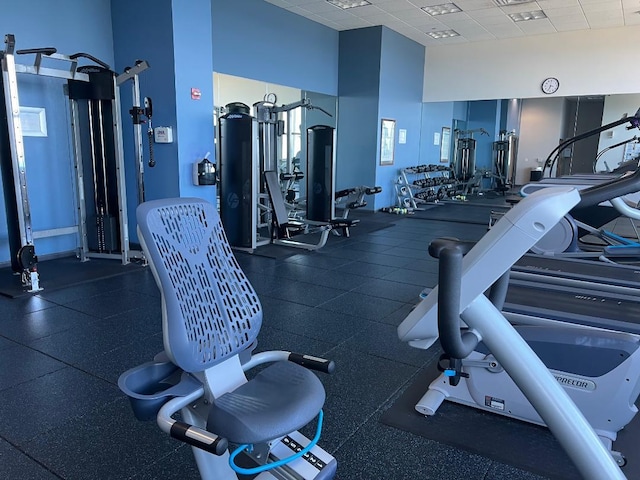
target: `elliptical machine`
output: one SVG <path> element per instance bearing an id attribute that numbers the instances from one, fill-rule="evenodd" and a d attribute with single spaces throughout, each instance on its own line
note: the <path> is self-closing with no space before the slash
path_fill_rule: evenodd
<path id="1" fill-rule="evenodd" d="M 573 207 L 596 205 L 629 187 L 629 183 L 639 180 L 639 172 L 632 177 L 616 180 L 580 192 L 572 188 L 544 189 L 524 199 L 505 214 L 476 245 L 447 240 L 432 243 L 429 252 L 440 260 L 440 285 L 418 304 L 398 328 L 398 337 L 415 348 L 427 349 L 439 338 L 446 355 L 442 362 L 443 375 L 433 382 L 415 408 L 422 413 L 434 414 L 445 399 L 500 413 L 531 422 L 547 425 L 586 479 L 625 478 L 619 467 L 625 460 L 621 454 L 611 452 L 611 446 L 618 430 L 628 423 L 637 411 L 633 404 L 639 393 L 638 337 L 622 333 L 598 331 L 584 327 L 550 326 L 536 328 L 512 326 L 500 311 L 507 290 L 509 268 Z M 581 365 L 571 359 L 576 350 L 583 358 L 598 356 L 600 361 Z M 556 362 L 547 366 L 542 362 L 554 356 Z M 607 395 L 606 401 L 598 400 L 595 395 Z M 567 355 L 557 355 L 562 349 Z"/>

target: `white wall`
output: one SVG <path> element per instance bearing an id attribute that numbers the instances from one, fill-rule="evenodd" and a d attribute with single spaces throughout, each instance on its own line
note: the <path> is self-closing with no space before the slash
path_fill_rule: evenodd
<path id="1" fill-rule="evenodd" d="M 530 172 L 534 168 L 541 167 L 551 151 L 557 146 L 561 137 L 564 102 L 564 98 L 540 98 L 538 99 L 523 99 L 520 122 L 520 133 L 518 145 L 518 153 L 516 167 L 516 184 L 521 185 L 529 182 Z"/>
<path id="2" fill-rule="evenodd" d="M 558 78 L 561 84 L 556 96 L 586 95 L 640 92 L 640 65 L 637 42 L 640 37 L 640 25 L 616 28 L 567 32 L 529 37 L 503 39 L 426 48 L 423 98 L 425 102 L 465 100 L 544 97 L 539 86 L 545 78 L 551 76 Z"/>
<path id="3" fill-rule="evenodd" d="M 633 115 L 640 107 L 640 94 L 631 94 L 627 95 L 614 95 L 605 97 L 602 125 L 611 123 L 623 117 L 624 114 Z M 626 130 L 628 124 L 624 124 L 611 130 L 601 133 L 598 151 L 601 151 L 607 147 L 618 144 L 623 141 L 640 135 L 640 131 L 636 129 L 632 130 Z M 606 170 L 604 161 L 611 170 L 623 160 L 624 145 L 610 150 L 603 154 L 599 159 L 597 165 L 598 170 Z"/>
<path id="4" fill-rule="evenodd" d="M 240 102 L 244 103 L 250 107 L 255 103 L 263 100 L 266 94 L 273 93 L 277 96 L 277 105 L 292 103 L 301 100 L 301 90 L 294 88 L 240 77 L 217 73 L 213 73 L 215 105 L 221 107 L 232 102 Z"/>

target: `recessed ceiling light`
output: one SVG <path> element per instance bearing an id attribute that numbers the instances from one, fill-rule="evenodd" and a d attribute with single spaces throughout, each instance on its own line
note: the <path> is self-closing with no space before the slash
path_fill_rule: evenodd
<path id="1" fill-rule="evenodd" d="M 459 35 L 460 34 L 453 30 L 445 30 L 441 31 L 436 31 L 428 32 L 427 35 L 435 39 L 438 39 L 454 37 L 459 36 Z"/>
<path id="2" fill-rule="evenodd" d="M 513 13 L 508 15 L 514 22 L 518 22 L 525 21 L 541 19 L 547 18 L 546 14 L 541 10 L 535 10 L 537 11 L 525 12 Z"/>
<path id="3" fill-rule="evenodd" d="M 463 10 L 453 3 L 444 4 L 429 6 L 422 7 L 422 10 L 429 14 L 433 16 L 460 12 Z"/>
<path id="4" fill-rule="evenodd" d="M 370 1 L 364 0 L 325 0 L 329 3 L 335 6 L 344 10 L 364 6 L 371 5 Z"/>
<path id="5" fill-rule="evenodd" d="M 524 4 L 528 3 L 532 3 L 537 0 L 494 0 L 494 3 L 499 6 L 506 6 Z"/>

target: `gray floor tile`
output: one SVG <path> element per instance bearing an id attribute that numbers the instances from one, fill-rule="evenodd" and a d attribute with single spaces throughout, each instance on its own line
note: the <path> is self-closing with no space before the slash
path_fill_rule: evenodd
<path id="1" fill-rule="evenodd" d="M 65 367 L 65 364 L 34 350 L 20 345 L 17 345 L 10 348 L 0 350 L 0 363 L 3 367 L 0 370 L 0 392 L 20 384 L 61 369 Z"/>
<path id="2" fill-rule="evenodd" d="M 30 457 L 0 438 L 0 478 L 10 479 L 31 480 L 52 480 L 60 478 L 35 461 Z"/>
<path id="3" fill-rule="evenodd" d="M 0 434 L 3 438 L 20 446 L 37 437 L 41 438 L 45 432 L 54 429 L 53 436 L 59 435 L 66 430 L 74 430 L 69 426 L 82 416 L 102 407 L 121 395 L 117 387 L 71 367 L 67 367 L 0 392 L 0 416 L 4 419 L 0 424 Z M 34 457 L 40 459 L 40 453 L 33 451 Z M 69 448 L 77 448 L 77 444 L 72 444 Z M 77 462 L 79 457 L 75 456 L 73 461 Z"/>
<path id="4" fill-rule="evenodd" d="M 176 449 L 181 444 L 161 431 L 154 422 L 138 422 L 131 413 L 128 399 L 122 395 L 74 420 L 72 424 L 43 433 L 34 438 L 24 446 L 25 451 L 38 456 L 41 462 L 65 479 L 86 479 L 90 478 L 111 479 L 119 479 L 128 478 Z"/>
<path id="5" fill-rule="evenodd" d="M 361 285 L 353 290 L 353 292 L 361 293 L 366 295 L 393 300 L 405 303 L 412 301 L 417 298 L 422 290 L 422 287 L 410 284 L 394 281 L 382 279 L 372 279 L 365 282 Z"/>
<path id="6" fill-rule="evenodd" d="M 338 297 L 323 304 L 322 308 L 333 312 L 365 318 L 374 321 L 378 321 L 403 306 L 405 304 L 393 300 L 389 300 L 353 292 L 349 292 Z"/>
<path id="7" fill-rule="evenodd" d="M 266 295 L 272 298 L 286 300 L 294 303 L 298 303 L 309 306 L 317 306 L 342 294 L 346 291 L 338 289 L 306 283 L 298 281 L 286 279 L 280 279 L 277 283 Z"/>
<path id="8" fill-rule="evenodd" d="M 54 307 L 29 313 L 23 316 L 4 319 L 0 326 L 0 334 L 19 342 L 25 344 L 31 341 L 57 333 L 79 327 L 85 327 L 92 322 L 96 321 L 95 317 L 61 306 L 54 306 Z"/>

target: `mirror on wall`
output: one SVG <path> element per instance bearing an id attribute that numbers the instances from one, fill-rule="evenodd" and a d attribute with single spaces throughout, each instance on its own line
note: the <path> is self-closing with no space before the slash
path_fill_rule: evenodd
<path id="1" fill-rule="evenodd" d="M 226 106 L 237 101 L 248 106 L 253 117 L 260 115 L 255 105 L 263 101 L 278 107 L 286 106 L 287 108 L 277 114 L 279 122 L 277 140 L 277 168 L 280 173 L 306 172 L 306 133 L 308 128 L 317 125 L 324 125 L 337 128 L 337 97 L 287 86 L 214 72 L 213 76 L 214 90 L 214 121 L 225 112 Z M 305 196 L 305 181 L 298 181 L 293 185 L 283 186 L 283 189 L 293 189 L 296 198 Z"/>
<path id="2" fill-rule="evenodd" d="M 452 124 L 452 136 L 463 124 L 465 129 L 485 128 L 491 136 L 478 136 L 476 165 L 482 168 L 494 168 L 494 154 L 492 146 L 499 139 L 501 131 L 516 134 L 518 142 L 515 175 L 515 184 L 521 185 L 530 181 L 532 171 L 540 170 L 548 156 L 561 141 L 615 121 L 626 115 L 633 115 L 640 106 L 640 93 L 608 95 L 487 100 L 480 101 L 423 103 L 423 124 L 421 154 L 421 163 L 438 163 L 441 158 L 441 146 L 436 151 L 432 145 L 435 132 L 441 133 L 442 125 Z M 562 152 L 551 174 L 555 176 L 561 175 L 612 171 L 622 163 L 640 158 L 640 131 L 627 129 L 625 124 L 578 142 Z M 455 156 L 455 151 L 451 151 L 451 161 Z"/>

